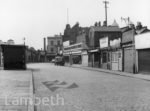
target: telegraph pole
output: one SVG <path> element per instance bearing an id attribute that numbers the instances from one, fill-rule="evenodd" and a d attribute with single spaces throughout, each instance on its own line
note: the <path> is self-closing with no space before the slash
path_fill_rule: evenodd
<path id="1" fill-rule="evenodd" d="M 105 15 L 106 27 L 107 25 L 107 7 L 108 9 L 107 5 L 109 2 L 105 0 L 105 1 L 102 2 L 105 4 Z"/>

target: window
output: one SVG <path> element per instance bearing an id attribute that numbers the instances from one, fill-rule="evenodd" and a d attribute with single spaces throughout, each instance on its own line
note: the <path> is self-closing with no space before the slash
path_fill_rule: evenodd
<path id="1" fill-rule="evenodd" d="M 54 45 L 54 41 L 51 41 L 51 45 L 53 46 Z"/>
<path id="2" fill-rule="evenodd" d="M 58 39 L 57 44 L 58 45 L 60 45 L 60 41 Z"/>
<path id="3" fill-rule="evenodd" d="M 121 53 L 119 51 L 118 56 L 118 58 L 121 58 Z"/>
<path id="4" fill-rule="evenodd" d="M 54 52 L 54 50 L 55 49 L 51 48 L 51 52 Z"/>
<path id="5" fill-rule="evenodd" d="M 118 53 L 117 52 L 113 52 L 112 55 L 112 62 L 117 62 L 118 60 Z"/>
<path id="6" fill-rule="evenodd" d="M 94 53 L 94 62 L 99 62 L 99 53 Z"/>
<path id="7" fill-rule="evenodd" d="M 108 58 L 107 57 L 108 61 L 109 62 L 110 62 L 111 56 L 111 55 L 108 51 L 108 56 L 107 54 Z"/>
<path id="8" fill-rule="evenodd" d="M 102 63 L 106 63 L 107 61 L 107 53 L 105 52 L 103 53 L 102 54 Z"/>

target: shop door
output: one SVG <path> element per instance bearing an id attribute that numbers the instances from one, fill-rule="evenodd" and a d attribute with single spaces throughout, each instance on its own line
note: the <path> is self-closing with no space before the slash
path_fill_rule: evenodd
<path id="1" fill-rule="evenodd" d="M 112 60 L 111 58 L 112 62 L 112 70 L 118 70 L 119 69 L 118 60 L 119 60 L 118 57 L 118 52 L 116 51 L 117 52 L 112 52 Z"/>
<path id="2" fill-rule="evenodd" d="M 82 55 L 82 65 L 84 66 L 88 66 L 88 55 Z"/>
<path id="3" fill-rule="evenodd" d="M 139 71 L 141 73 L 149 73 L 150 75 L 150 49 L 146 49 L 144 50 L 139 50 L 138 53 L 138 57 Z"/>

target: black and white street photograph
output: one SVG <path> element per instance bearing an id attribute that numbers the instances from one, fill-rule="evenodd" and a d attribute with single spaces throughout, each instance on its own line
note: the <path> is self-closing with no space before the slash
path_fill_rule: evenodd
<path id="1" fill-rule="evenodd" d="M 0 111 L 150 111 L 150 0 L 0 0 Z"/>

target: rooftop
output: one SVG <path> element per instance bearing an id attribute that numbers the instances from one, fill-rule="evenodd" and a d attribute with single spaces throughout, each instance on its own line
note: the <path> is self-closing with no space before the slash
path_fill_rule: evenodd
<path id="1" fill-rule="evenodd" d="M 55 39 L 62 38 L 62 35 L 56 35 L 54 36 L 49 36 L 46 38 L 51 39 Z"/>
<path id="2" fill-rule="evenodd" d="M 93 26 L 90 28 L 94 31 L 105 32 L 118 32 L 116 31 L 121 32 L 121 29 L 119 27 L 115 26 L 95 26 L 97 27 Z"/>

